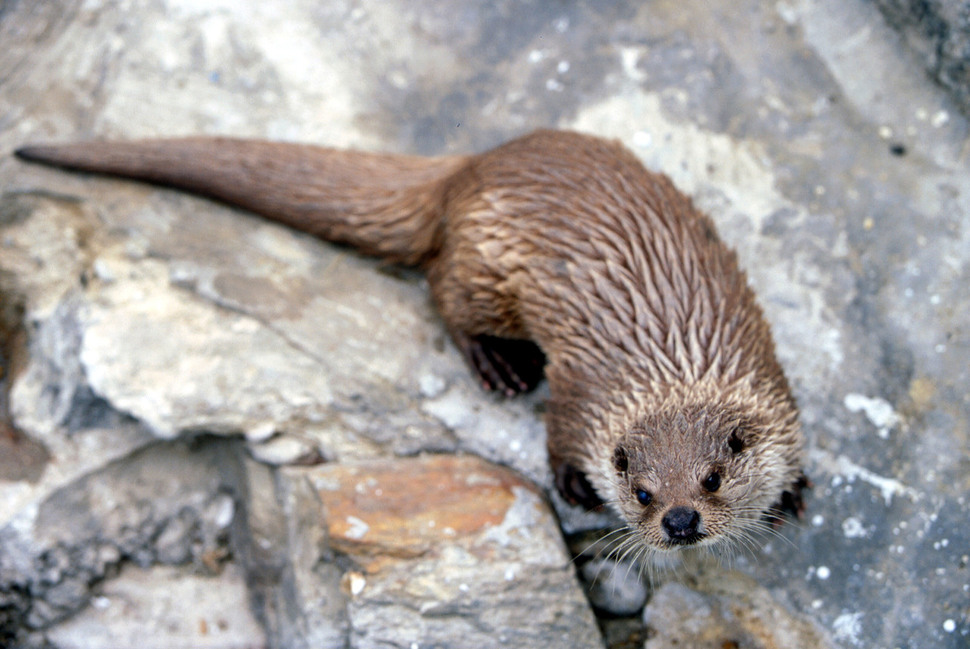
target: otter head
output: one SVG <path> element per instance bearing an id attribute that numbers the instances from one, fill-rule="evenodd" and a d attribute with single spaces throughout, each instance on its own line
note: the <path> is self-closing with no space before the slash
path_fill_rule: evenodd
<path id="1" fill-rule="evenodd" d="M 764 516 L 799 479 L 800 433 L 794 418 L 780 429 L 776 419 L 773 425 L 762 420 L 754 413 L 739 412 L 735 409 L 706 404 L 646 416 L 621 437 L 613 450 L 611 466 L 616 506 L 642 543 L 651 549 L 662 552 L 691 547 L 727 546 L 750 543 L 753 535 L 765 527 Z"/>

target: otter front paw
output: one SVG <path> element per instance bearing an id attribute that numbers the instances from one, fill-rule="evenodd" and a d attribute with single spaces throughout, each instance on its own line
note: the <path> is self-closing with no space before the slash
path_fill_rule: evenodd
<path id="1" fill-rule="evenodd" d="M 542 379 L 545 357 L 539 347 L 531 341 L 500 338 L 486 335 L 470 336 L 462 334 L 453 337 L 470 367 L 477 373 L 486 389 L 500 392 L 509 397 L 533 390 Z"/>
<path id="2" fill-rule="evenodd" d="M 555 462 L 554 468 L 556 487 L 564 499 L 571 504 L 580 505 L 589 510 L 595 509 L 601 506 L 603 502 L 596 493 L 585 474 L 566 462 Z"/>
<path id="3" fill-rule="evenodd" d="M 805 474 L 801 474 L 797 480 L 792 484 L 790 488 L 782 493 L 779 502 L 774 505 L 771 509 L 768 517 L 771 522 L 777 524 L 781 522 L 783 516 L 788 515 L 800 520 L 805 510 L 805 504 L 803 496 L 803 490 L 812 488 L 812 483 Z"/>

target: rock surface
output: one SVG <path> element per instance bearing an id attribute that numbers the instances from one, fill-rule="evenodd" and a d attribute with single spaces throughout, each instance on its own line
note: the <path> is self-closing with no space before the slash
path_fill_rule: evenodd
<path id="1" fill-rule="evenodd" d="M 643 649 L 673 649 L 679 647 L 693 647 L 772 648 L 829 646 L 828 635 L 806 616 L 797 614 L 778 602 L 778 597 L 750 579 L 736 573 L 701 571 L 698 578 L 685 583 L 669 582 L 658 589 L 644 611 L 644 621 L 649 635 Z"/>
<path id="2" fill-rule="evenodd" d="M 377 648 L 390 645 L 453 646 L 456 642 L 475 647 L 537 646 L 570 648 L 602 646 L 591 609 L 575 583 L 575 572 L 551 512 L 535 489 L 522 479 L 476 459 L 434 456 L 425 458 L 325 466 L 308 473 L 323 503 L 331 547 L 355 561 L 354 569 L 345 573 L 345 584 L 350 593 L 348 620 L 351 631 L 351 646 Z"/>
<path id="3" fill-rule="evenodd" d="M 888 22 L 902 34 L 908 43 L 918 54 L 930 75 L 949 90 L 965 115 L 970 115 L 970 4 L 965 0 L 875 0 Z"/>
<path id="4" fill-rule="evenodd" d="M 178 567 L 162 566 L 146 569 L 127 566 L 114 578 L 107 582 L 95 597 L 84 615 L 77 616 L 51 630 L 48 637 L 54 646 L 66 649 L 97 649 L 107 647 L 136 647 L 144 649 L 169 649 L 173 647 L 190 647 L 204 649 L 227 649 L 265 646 L 265 632 L 250 611 L 245 576 L 231 564 L 223 574 L 202 576 Z"/>
<path id="5" fill-rule="evenodd" d="M 226 646 L 245 636 L 253 646 L 632 646 L 707 641 L 717 646 L 839 646 L 964 648 L 970 637 L 970 422 L 970 346 L 968 125 L 955 100 L 930 81 L 873 3 L 827 0 L 556 3 L 352 2 L 14 1 L 0 6 L 0 554 L 0 641 L 15 646 L 125 646 L 135 619 L 146 636 L 185 646 Z M 583 536 L 613 521 L 580 515 L 551 495 L 541 415 L 544 392 L 506 402 L 480 393 L 434 315 L 422 278 L 208 202 L 132 183 L 91 178 L 22 164 L 6 154 L 26 142 L 216 133 L 428 154 L 480 150 L 542 125 L 573 128 L 619 138 L 651 167 L 669 174 L 712 218 L 738 252 L 775 332 L 779 352 L 802 407 L 813 481 L 806 519 L 720 567 L 690 566 L 648 584 L 635 583 L 640 571 L 585 556 L 572 571 L 549 506 L 524 480 L 549 493 L 568 536 Z M 573 574 L 609 576 L 619 597 L 593 587 L 603 641 Z M 763 635 L 758 629 L 785 624 L 802 635 Z M 646 622 L 631 613 L 647 595 Z M 476 455 L 508 470 L 449 455 Z M 468 485 L 460 477 L 481 472 L 486 481 Z"/>

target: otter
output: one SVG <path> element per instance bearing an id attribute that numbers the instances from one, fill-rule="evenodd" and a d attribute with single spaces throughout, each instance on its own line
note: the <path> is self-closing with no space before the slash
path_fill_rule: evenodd
<path id="1" fill-rule="evenodd" d="M 558 491 L 570 502 L 588 507 L 610 506 L 629 524 L 624 548 L 660 558 L 686 548 L 724 548 L 747 544 L 771 520 L 801 509 L 803 438 L 794 397 L 776 356 L 770 329 L 733 251 L 718 238 L 713 222 L 662 174 L 650 172 L 619 142 L 571 132 L 540 130 L 476 155 L 423 157 L 231 138 L 193 138 L 23 147 L 15 153 L 22 159 L 75 170 L 120 176 L 184 190 L 240 207 L 306 232 L 400 264 L 418 266 L 426 272 L 432 296 L 451 338 L 485 388 L 510 396 L 533 389 L 544 375 L 549 389 L 546 413 L 549 458 Z"/>

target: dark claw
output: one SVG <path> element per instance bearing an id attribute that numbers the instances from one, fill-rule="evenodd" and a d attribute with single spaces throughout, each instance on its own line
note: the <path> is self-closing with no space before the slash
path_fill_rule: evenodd
<path id="1" fill-rule="evenodd" d="M 797 519 L 801 519 L 805 511 L 805 502 L 803 496 L 803 490 L 812 488 L 812 483 L 806 475 L 802 474 L 792 485 L 790 489 L 783 492 L 779 501 L 776 505 L 771 508 L 770 513 L 768 517 L 770 522 L 775 525 L 779 525 L 782 521 L 782 517 L 786 515 L 791 516 Z"/>
<path id="2" fill-rule="evenodd" d="M 584 473 L 567 463 L 563 462 L 557 462 L 554 468 L 556 486 L 559 492 L 566 501 L 574 505 L 580 505 L 589 510 L 596 509 L 603 505 L 603 501 L 598 496 Z"/>
<path id="3" fill-rule="evenodd" d="M 473 337 L 455 336 L 455 340 L 469 364 L 479 376 L 485 389 L 498 391 L 509 397 L 533 390 L 542 379 L 545 358 L 538 346 L 530 341 L 505 339 L 484 335 Z"/>

